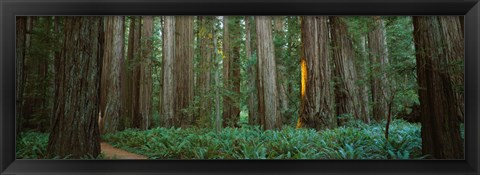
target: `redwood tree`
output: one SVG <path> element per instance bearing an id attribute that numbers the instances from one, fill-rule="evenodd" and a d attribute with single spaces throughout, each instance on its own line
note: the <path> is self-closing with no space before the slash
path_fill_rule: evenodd
<path id="1" fill-rule="evenodd" d="M 457 101 L 458 97 L 454 86 L 461 83 L 457 79 L 462 74 L 454 71 L 453 67 L 459 67 L 457 61 L 463 61 L 463 40 L 460 22 L 458 17 L 452 16 L 432 16 L 420 17 L 414 16 L 413 20 L 417 67 L 417 80 L 419 87 L 419 93 L 421 121 L 422 150 L 424 154 L 428 154 L 438 159 L 464 159 L 464 148 L 460 133 L 460 119 L 458 111 L 458 105 L 452 105 L 452 102 L 456 104 L 464 104 L 462 102 Z"/>
<path id="2" fill-rule="evenodd" d="M 201 57 L 200 60 L 200 68 L 198 80 L 198 84 L 200 103 L 200 107 L 197 120 L 200 124 L 204 125 L 208 123 L 212 112 L 212 101 L 209 97 L 209 93 L 211 90 L 211 84 L 212 80 L 211 76 L 214 58 L 214 47 L 213 43 L 214 37 L 214 17 L 208 16 L 199 16 L 200 25 L 199 28 L 199 37 L 200 43 L 199 48 Z"/>
<path id="3" fill-rule="evenodd" d="M 258 113 L 258 103 L 257 98 L 258 100 L 257 85 L 256 87 L 257 81 L 257 68 L 255 64 L 253 64 L 248 66 L 248 98 L 247 96 L 248 103 L 248 109 L 249 123 L 250 125 L 254 125 L 259 124 Z M 252 34 L 251 29 L 252 31 L 251 22 L 251 16 L 245 16 L 245 50 L 246 57 L 249 61 L 254 59 L 252 55 L 253 50 L 252 45 Z"/>
<path id="4" fill-rule="evenodd" d="M 175 126 L 182 126 L 182 127 L 191 125 L 194 121 L 193 116 L 193 112 L 186 110 L 192 105 L 191 102 L 193 101 L 194 93 L 193 89 L 194 87 L 193 56 L 194 43 L 193 20 L 193 16 L 176 16 L 175 19 L 175 40 L 174 42 L 175 46 L 174 53 L 175 51 L 173 68 L 174 92 L 174 109 L 175 111 L 174 116 L 176 120 Z"/>
<path id="5" fill-rule="evenodd" d="M 153 30 L 153 16 L 146 16 L 142 18 L 143 22 L 141 32 L 141 45 L 139 62 L 138 69 L 139 79 L 138 83 L 139 92 L 138 96 L 139 118 L 140 123 L 139 127 L 142 129 L 148 129 L 152 122 L 152 109 L 151 105 L 152 97 L 152 52 L 153 48 L 152 44 Z"/>
<path id="6" fill-rule="evenodd" d="M 25 81 L 24 74 L 25 55 L 26 49 L 26 35 L 27 17 L 18 16 L 20 17 L 16 17 L 16 118 L 17 123 L 16 127 L 17 135 L 22 130 L 23 118 L 23 113 L 22 113 L 24 82 Z"/>
<path id="7" fill-rule="evenodd" d="M 118 16 L 109 16 L 104 18 L 106 18 L 104 50 L 101 80 L 100 110 L 100 129 L 101 133 L 111 133 L 118 130 L 120 119 L 120 101 L 121 97 L 120 84 L 120 69 L 124 59 L 124 17 Z"/>
<path id="8" fill-rule="evenodd" d="M 386 40 L 384 23 L 380 16 L 375 16 L 371 17 L 372 21 L 372 28 L 368 34 L 368 38 L 369 58 L 372 68 L 371 84 L 372 104 L 373 102 L 372 111 L 372 116 L 374 120 L 379 121 L 387 118 L 387 113 L 388 109 L 387 102 L 387 97 L 388 97 L 386 89 L 387 82 L 387 78 L 385 75 L 385 67 L 388 60 Z"/>
<path id="9" fill-rule="evenodd" d="M 265 16 L 255 16 L 257 39 L 258 49 L 257 47 L 258 56 L 257 65 L 258 63 L 259 93 L 259 109 L 260 119 L 262 126 L 266 129 L 276 129 L 281 128 L 281 118 L 278 101 L 276 63 L 274 53 L 274 49 L 272 33 L 272 22 L 271 17 Z"/>
<path id="10" fill-rule="evenodd" d="M 163 40 L 163 62 L 162 66 L 163 76 L 163 89 L 161 99 L 162 97 L 161 110 L 161 114 L 163 115 L 164 121 L 163 125 L 166 127 L 173 127 L 177 123 L 175 119 L 174 104 L 173 99 L 174 101 L 174 85 L 173 72 L 175 53 L 174 54 L 175 38 L 175 16 L 164 16 Z"/>
<path id="11" fill-rule="evenodd" d="M 296 127 L 303 127 L 314 128 L 318 130 L 335 127 L 337 122 L 335 120 L 333 90 L 331 84 L 331 74 L 328 37 L 328 28 L 327 17 L 306 16 L 301 18 L 302 44 L 301 72 L 302 76 L 301 83 L 301 103 L 300 116 Z"/>
<path id="12" fill-rule="evenodd" d="M 98 123 L 99 101 L 100 67 L 102 60 L 103 53 L 102 36 L 103 26 L 102 17 L 67 17 L 65 21 L 65 38 L 61 56 L 58 60 L 56 70 L 57 80 L 55 86 L 54 119 L 52 131 L 50 134 L 47 149 L 49 157 L 57 156 L 64 157 L 79 158 L 86 155 L 90 155 L 95 157 L 100 154 L 99 132 Z"/>
<path id="13" fill-rule="evenodd" d="M 224 88 L 229 91 L 224 97 L 223 118 L 223 127 L 236 127 L 239 120 L 239 116 L 240 112 L 238 97 L 240 93 L 240 39 L 237 37 L 241 36 L 240 29 L 240 21 L 239 17 L 232 17 L 224 16 L 223 51 L 224 55 L 223 64 Z"/>
<path id="14" fill-rule="evenodd" d="M 346 24 L 343 20 L 343 17 L 338 17 L 334 16 L 330 18 L 331 42 L 333 49 L 334 70 L 335 88 L 336 115 L 342 118 L 350 115 L 354 118 L 366 121 L 365 109 L 361 100 L 362 99 L 359 94 L 359 90 L 355 81 L 357 80 L 357 74 L 354 62 L 355 56 L 352 41 L 349 37 Z M 344 120 L 340 119 L 339 124 L 343 124 Z"/>

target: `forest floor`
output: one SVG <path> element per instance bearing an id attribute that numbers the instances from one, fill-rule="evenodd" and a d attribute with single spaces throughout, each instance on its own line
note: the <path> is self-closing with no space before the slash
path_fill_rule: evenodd
<path id="1" fill-rule="evenodd" d="M 127 151 L 116 148 L 105 142 L 101 142 L 101 151 L 104 155 L 106 159 L 149 159 L 145 156 L 136 154 L 128 152 Z"/>

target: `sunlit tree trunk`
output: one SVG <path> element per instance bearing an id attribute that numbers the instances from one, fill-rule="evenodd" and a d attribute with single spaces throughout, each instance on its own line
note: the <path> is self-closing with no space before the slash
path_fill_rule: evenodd
<path id="1" fill-rule="evenodd" d="M 257 67 L 253 64 L 248 66 L 248 98 L 249 124 L 251 125 L 255 125 L 259 124 L 258 114 L 257 89 L 256 85 L 257 81 L 256 77 L 257 71 Z M 252 53 L 251 28 L 251 16 L 245 16 L 245 28 L 246 32 L 245 34 L 246 36 L 245 47 L 246 56 L 247 60 L 253 60 Z M 249 62 L 253 63 L 253 61 Z"/>
<path id="2" fill-rule="evenodd" d="M 388 107 L 387 104 L 387 98 L 389 97 L 386 90 L 387 80 L 385 69 L 386 64 L 388 59 L 387 47 L 385 43 L 386 40 L 384 23 L 380 16 L 375 16 L 371 17 L 372 23 L 372 30 L 368 33 L 368 37 L 369 59 L 372 67 L 371 86 L 372 102 L 373 104 L 372 109 L 372 113 L 373 119 L 377 122 L 387 118 Z"/>
<path id="3" fill-rule="evenodd" d="M 120 118 L 120 92 L 121 94 L 120 85 L 120 70 L 124 57 L 124 17 L 118 16 L 109 16 L 105 17 L 106 21 L 105 38 L 104 45 L 105 49 L 104 50 L 101 80 L 100 110 L 100 123 L 99 125 L 101 133 L 112 133 L 118 130 Z"/>
<path id="4" fill-rule="evenodd" d="M 62 157 L 79 158 L 88 154 L 95 157 L 100 154 L 99 131 L 97 120 L 98 120 L 99 100 L 101 70 L 100 66 L 102 61 L 103 50 L 102 42 L 103 38 L 102 34 L 103 28 L 102 17 L 67 17 L 65 23 L 65 40 L 61 57 L 58 61 L 56 70 L 57 78 L 55 89 L 56 90 L 54 123 L 52 131 L 49 137 L 47 149 L 49 157 L 59 156 Z"/>
<path id="5" fill-rule="evenodd" d="M 256 27 L 258 48 L 257 47 L 258 55 L 258 60 L 259 88 L 259 96 L 262 96 L 263 98 L 259 105 L 259 109 L 265 109 L 263 110 L 259 110 L 260 114 L 261 119 L 264 129 L 276 129 L 281 128 L 281 118 L 278 101 L 276 64 L 275 60 L 274 51 L 272 32 L 271 18 L 266 16 L 255 16 Z"/>
<path id="6" fill-rule="evenodd" d="M 461 68 L 458 62 L 463 61 L 463 40 L 459 18 L 452 16 L 438 16 L 418 17 L 414 16 L 413 20 L 417 67 L 417 80 L 419 87 L 419 93 L 421 120 L 422 126 L 421 130 L 422 140 L 422 153 L 431 155 L 435 158 L 440 159 L 464 159 L 464 148 L 460 133 L 459 125 L 461 121 L 459 117 L 457 95 L 454 86 L 461 83 L 455 78 L 460 77 L 461 73 L 455 71 L 454 67 Z"/>
<path id="7" fill-rule="evenodd" d="M 164 126 L 168 128 L 175 126 L 174 97 L 174 84 L 173 73 L 175 53 L 175 16 L 166 16 L 164 17 L 163 40 L 163 62 L 162 66 L 163 76 L 163 84 L 161 113 L 164 119 Z"/>
<path id="8" fill-rule="evenodd" d="M 301 18 L 302 44 L 301 73 L 301 107 L 299 120 L 297 124 L 297 128 L 301 127 L 314 128 L 318 130 L 329 128 L 333 128 L 336 124 L 334 109 L 334 101 L 333 90 L 331 84 L 331 77 L 328 35 L 328 28 L 327 17 L 322 17 L 306 16 Z"/>
<path id="9" fill-rule="evenodd" d="M 175 112 L 174 116 L 178 119 L 178 123 L 175 123 L 175 126 L 181 126 L 183 127 L 191 125 L 193 121 L 193 111 L 187 110 L 190 106 L 194 96 L 194 90 L 193 92 L 194 84 L 193 59 L 194 40 L 193 23 L 193 16 L 177 16 L 175 24 L 175 48 L 174 65 L 173 63 L 174 69 L 173 79 L 174 81 L 174 104 Z"/>
<path id="10" fill-rule="evenodd" d="M 355 56 L 351 40 L 348 36 L 346 24 L 342 21 L 342 17 L 330 17 L 331 28 L 330 26 L 332 40 L 334 67 L 335 90 L 336 112 L 337 116 L 341 116 L 338 122 L 341 126 L 345 122 L 344 118 L 350 115 L 357 119 L 365 120 L 366 117 L 363 110 L 363 105 L 361 102 L 361 98 L 358 92 L 358 88 L 355 82 L 357 79 L 357 75 L 354 62 Z"/>

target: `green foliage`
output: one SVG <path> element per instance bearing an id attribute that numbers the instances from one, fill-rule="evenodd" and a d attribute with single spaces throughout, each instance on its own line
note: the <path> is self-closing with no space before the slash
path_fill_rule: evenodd
<path id="1" fill-rule="evenodd" d="M 16 141 L 17 146 L 16 153 L 16 157 L 19 159 L 41 159 L 46 157 L 47 153 L 47 147 L 49 134 L 47 133 L 29 132 L 22 132 L 24 133 L 20 133 Z"/>
<path id="2" fill-rule="evenodd" d="M 48 159 L 47 154 L 47 150 L 49 135 L 48 133 L 32 132 L 24 132 L 19 134 L 18 138 L 16 140 L 16 159 Z M 103 159 L 105 155 L 101 154 L 96 157 L 92 155 L 85 155 L 79 158 L 81 159 Z M 71 156 L 62 157 L 56 156 L 51 159 L 72 159 Z"/>
<path id="3" fill-rule="evenodd" d="M 346 125 L 331 130 L 317 131 L 310 129 L 296 129 L 288 126 L 281 130 L 269 130 L 263 131 L 257 126 L 245 126 L 241 128 L 225 128 L 218 134 L 213 129 L 198 128 L 189 128 L 185 129 L 175 128 L 157 128 L 145 131 L 129 129 L 118 133 L 105 135 L 103 139 L 116 147 L 132 152 L 145 155 L 152 159 L 411 159 L 424 158 L 421 153 L 420 125 L 408 123 L 402 120 L 394 120 L 390 126 L 390 137 L 388 142 L 384 139 L 385 122 L 368 125 L 358 122 L 349 121 Z"/>

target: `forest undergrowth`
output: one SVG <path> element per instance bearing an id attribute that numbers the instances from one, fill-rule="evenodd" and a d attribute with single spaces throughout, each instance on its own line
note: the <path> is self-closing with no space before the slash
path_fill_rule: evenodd
<path id="1" fill-rule="evenodd" d="M 144 155 L 151 159 L 424 159 L 429 157 L 421 154 L 421 124 L 407 122 L 403 120 L 394 120 L 391 124 L 389 134 L 389 140 L 385 140 L 385 121 L 368 125 L 358 121 L 352 121 L 341 127 L 319 131 L 311 129 L 297 129 L 285 126 L 282 130 L 269 130 L 263 131 L 257 126 L 243 126 L 239 128 L 225 128 L 218 132 L 212 129 L 204 128 L 158 128 L 142 131 L 134 129 L 129 129 L 113 134 L 103 135 L 102 139 L 115 147 L 134 153 Z M 30 159 L 40 159 L 46 157 L 46 148 L 48 141 L 48 134 L 36 132 L 23 132 L 17 142 L 17 158 Z M 462 124 L 461 130 L 463 135 L 464 128 Z M 101 155 L 97 159 L 102 159 Z M 90 156 L 85 158 L 92 159 Z"/>

